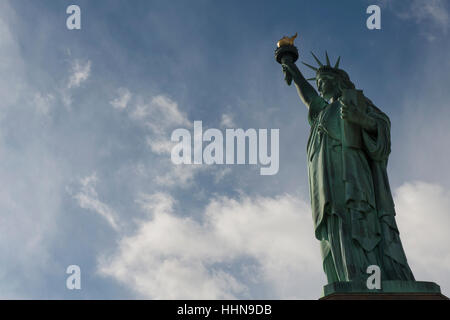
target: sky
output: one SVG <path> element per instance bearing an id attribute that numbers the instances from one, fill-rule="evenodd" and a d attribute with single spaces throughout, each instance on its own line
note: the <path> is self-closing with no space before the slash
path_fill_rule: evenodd
<path id="1" fill-rule="evenodd" d="M 307 111 L 293 87 L 286 86 L 280 65 L 273 59 L 277 40 L 298 31 L 296 42 L 301 60 L 312 64 L 311 50 L 323 60 L 326 49 L 333 63 L 341 55 L 340 67 L 346 70 L 357 87 L 390 117 L 392 142 L 388 171 L 397 213 L 397 221 L 408 261 L 417 280 L 437 282 L 445 295 L 450 295 L 450 236 L 447 231 L 450 221 L 450 172 L 447 167 L 450 154 L 450 54 L 450 4 L 446 0 L 336 1 L 182 1 L 106 0 L 51 1 L 2 0 L 0 8 L 0 299 L 318 299 L 327 280 L 322 270 L 319 243 L 314 237 L 308 190 L 306 147 L 309 130 Z M 275 175 L 261 176 L 258 165 L 174 165 L 171 161 L 171 132 L 177 128 L 192 129 L 194 121 L 202 121 L 204 128 L 279 129 L 279 172 Z M 66 8 L 73 3 L 81 7 L 81 30 L 66 29 Z M 366 8 L 373 3 L 381 7 L 381 30 L 368 30 Z M 78 265 L 81 270 L 81 290 L 67 290 L 67 266 Z M 298 64 L 307 77 L 313 77 L 312 71 Z"/>

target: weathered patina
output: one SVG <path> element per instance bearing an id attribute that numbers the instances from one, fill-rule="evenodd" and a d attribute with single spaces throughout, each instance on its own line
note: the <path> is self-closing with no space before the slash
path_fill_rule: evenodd
<path id="1" fill-rule="evenodd" d="M 414 277 L 408 264 L 401 242 L 395 219 L 395 211 L 386 168 L 391 150 L 390 129 L 390 119 L 366 97 L 361 90 L 356 90 L 347 73 L 339 68 L 340 57 L 333 67 L 327 53 L 325 64 L 312 54 L 319 67 L 303 63 L 317 73 L 313 79 L 305 79 L 294 61 L 298 58 L 298 49 L 286 38 L 275 52 L 276 59 L 282 66 L 286 82 L 290 85 L 293 80 L 301 99 L 308 109 L 308 119 L 311 129 L 307 147 L 307 159 L 312 213 L 316 238 L 320 241 L 323 260 L 323 267 L 329 283 L 344 282 L 364 283 L 368 276 L 367 271 L 368 266 L 373 265 L 380 266 L 382 281 L 414 281 Z M 308 81 L 315 81 L 318 92 Z"/>

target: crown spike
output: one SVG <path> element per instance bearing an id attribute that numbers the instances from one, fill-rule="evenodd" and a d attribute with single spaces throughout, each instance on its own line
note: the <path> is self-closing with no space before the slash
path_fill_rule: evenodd
<path id="1" fill-rule="evenodd" d="M 340 58 L 342 57 L 339 56 L 334 67 L 336 69 L 338 69 L 340 61 Z"/>
<path id="2" fill-rule="evenodd" d="M 314 71 L 318 71 L 318 68 L 312 66 L 304 62 L 301 63 L 308 67 L 314 70 Z"/>
<path id="3" fill-rule="evenodd" d="M 328 54 L 327 55 L 327 51 L 324 53 L 326 54 L 326 58 L 327 66 L 330 66 L 331 68 L 331 65 Z"/>
<path id="4" fill-rule="evenodd" d="M 314 54 L 311 50 L 311 53 L 314 58 L 321 68 L 323 65 L 320 61 Z"/>

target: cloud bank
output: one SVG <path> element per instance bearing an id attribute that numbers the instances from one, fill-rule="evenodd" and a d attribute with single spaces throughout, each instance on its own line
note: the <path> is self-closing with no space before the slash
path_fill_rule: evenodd
<path id="1" fill-rule="evenodd" d="M 322 277 L 318 243 L 314 239 L 308 203 L 287 195 L 271 198 L 258 197 L 254 198 L 244 197 L 239 200 L 221 198 L 212 200 L 203 211 L 201 220 L 197 221 L 174 210 L 174 199 L 168 194 L 158 193 L 141 197 L 141 206 L 148 214 L 150 218 L 141 222 L 135 234 L 123 237 L 113 255 L 102 257 L 99 268 L 102 274 L 113 277 L 122 283 L 137 291 L 142 297 L 153 299 L 223 299 L 246 298 L 279 298 L 283 299 L 316 298 L 320 295 L 320 290 L 313 283 Z M 265 286 L 269 293 L 258 292 L 257 286 Z"/>

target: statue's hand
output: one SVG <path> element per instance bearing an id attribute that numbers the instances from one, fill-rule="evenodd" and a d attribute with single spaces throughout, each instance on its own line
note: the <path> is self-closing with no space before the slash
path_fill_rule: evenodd
<path id="1" fill-rule="evenodd" d="M 285 75 L 285 80 L 288 85 L 291 85 L 292 80 L 296 72 L 296 68 L 295 64 L 291 55 L 284 55 L 281 59 L 282 64 L 282 68 L 283 72 Z"/>

